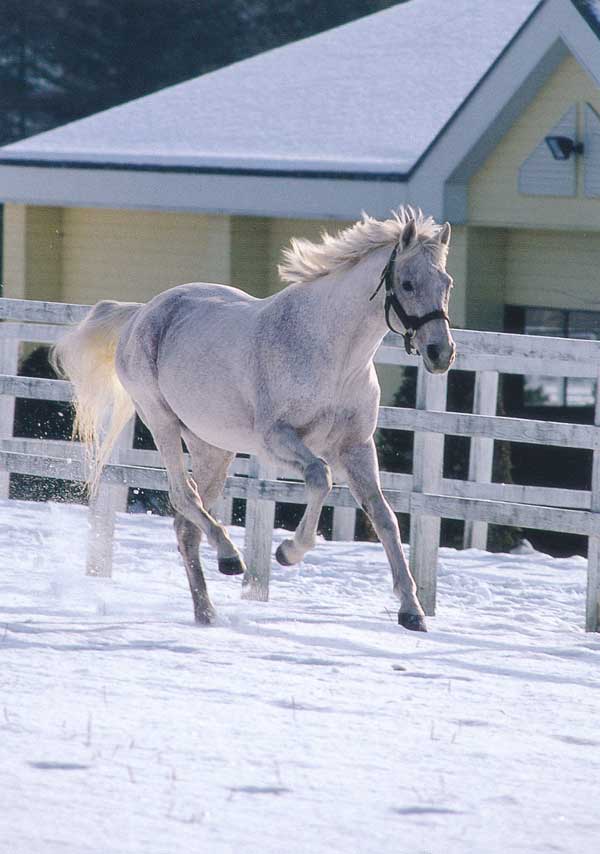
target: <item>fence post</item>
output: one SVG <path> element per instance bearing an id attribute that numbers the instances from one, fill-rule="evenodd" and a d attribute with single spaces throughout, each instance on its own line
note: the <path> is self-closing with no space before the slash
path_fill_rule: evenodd
<path id="1" fill-rule="evenodd" d="M 89 527 L 86 569 L 86 575 L 90 576 L 111 577 L 115 522 L 115 516 L 117 512 L 125 512 L 127 508 L 128 487 L 100 482 L 96 496 L 89 503 Z M 135 426 L 135 417 L 132 417 L 123 430 L 118 439 L 110 458 L 110 462 L 119 463 L 119 451 L 132 449 Z"/>
<path id="2" fill-rule="evenodd" d="M 337 541 L 353 541 L 354 539 L 356 520 L 356 509 L 351 507 L 335 507 L 333 513 L 332 540 Z"/>
<path id="3" fill-rule="evenodd" d="M 434 615 L 436 600 L 437 566 L 440 530 L 440 518 L 431 516 L 411 513 L 410 530 L 410 567 L 416 582 L 419 600 L 427 615 Z M 443 470 L 444 435 L 422 432 L 414 432 L 413 464 L 413 491 L 419 493 L 440 493 Z M 423 410 L 445 411 L 447 390 L 447 374 L 434 375 L 427 372 L 421 362 L 418 371 L 416 409 Z"/>
<path id="4" fill-rule="evenodd" d="M 222 496 L 213 506 L 210 510 L 212 516 L 226 526 L 232 525 L 232 519 L 233 499 L 228 497 Z"/>
<path id="5" fill-rule="evenodd" d="M 595 534 L 588 538 L 588 562 L 586 608 L 586 632 L 596 632 L 600 630 L 600 536 Z M 593 450 L 593 458 L 591 492 L 591 511 L 596 514 L 600 513 L 600 450 Z M 600 371 L 595 386 L 595 403 L 594 424 L 600 428 Z"/>
<path id="6" fill-rule="evenodd" d="M 492 479 L 494 444 L 494 439 L 472 437 L 470 441 L 469 468 L 468 479 L 478 483 L 490 483 Z M 495 371 L 481 371 L 476 373 L 473 408 L 475 414 L 496 416 L 499 373 Z M 464 548 L 477 548 L 485 551 L 487 545 L 488 523 L 480 521 L 470 521 L 466 520 L 464 530 Z"/>
<path id="7" fill-rule="evenodd" d="M 242 598 L 257 601 L 268 601 L 272 542 L 275 512 L 275 502 L 254 498 L 246 500 L 246 520 L 244 557 L 247 568 L 242 584 Z M 249 459 L 248 477 L 260 479 L 274 479 L 277 475 L 276 467 L 260 462 L 255 456 Z"/>
<path id="8" fill-rule="evenodd" d="M 19 348 L 20 343 L 18 339 L 0 338 L 0 373 L 8 375 L 16 375 L 18 370 Z M 15 398 L 11 396 L 0 395 L 0 439 L 9 439 L 13 437 L 15 404 Z M 0 498 L 7 499 L 9 495 L 10 471 L 0 472 Z"/>
<path id="9" fill-rule="evenodd" d="M 223 525 L 228 526 L 232 524 L 233 510 L 233 498 L 222 494 L 220 497 L 209 510 L 213 517 L 219 520 Z M 236 458 L 235 456 L 229 467 L 227 476 L 235 474 L 236 464 Z"/>

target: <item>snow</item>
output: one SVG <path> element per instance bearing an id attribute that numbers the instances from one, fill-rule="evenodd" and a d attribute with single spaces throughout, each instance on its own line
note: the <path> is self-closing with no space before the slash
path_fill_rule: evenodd
<path id="1" fill-rule="evenodd" d="M 140 515 L 118 517 L 113 579 L 87 578 L 84 573 L 87 514 L 83 507 L 0 501 L 0 640 L 2 695 L 0 714 L 0 849 L 15 854 L 171 854 L 176 851 L 317 854 L 357 852 L 439 854 L 596 851 L 600 832 L 600 742 L 597 715 L 600 680 L 600 636 L 583 633 L 585 562 L 582 558 L 554 559 L 539 554 L 501 555 L 442 549 L 438 613 L 425 636 L 397 627 L 388 569 L 379 543 L 321 543 L 298 569 L 274 568 L 270 603 L 240 601 L 240 581 L 218 576 L 211 551 L 205 553 L 205 567 L 219 619 L 213 628 L 194 627 L 184 573 L 177 556 L 170 520 Z"/>
<path id="2" fill-rule="evenodd" d="M 295 170 L 378 171 L 406 173 L 425 151 L 537 6 L 540 0 L 512 0 L 508 3 L 494 3 L 478 0 L 412 0 L 313 37 L 280 48 L 1 149 L 2 157 L 118 162 L 124 163 Z"/>

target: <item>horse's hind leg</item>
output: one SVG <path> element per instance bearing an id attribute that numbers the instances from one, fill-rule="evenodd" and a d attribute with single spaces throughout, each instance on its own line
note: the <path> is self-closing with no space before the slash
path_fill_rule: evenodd
<path id="1" fill-rule="evenodd" d="M 201 564 L 199 550 L 201 535 L 200 529 L 181 514 L 175 513 L 174 524 L 179 551 L 183 560 L 189 584 L 193 605 L 195 622 L 199 624 L 209 624 L 215 616 L 215 612 L 210 600 Z"/>
<path id="2" fill-rule="evenodd" d="M 206 536 L 209 543 L 216 549 L 220 570 L 226 574 L 242 574 L 245 570 L 245 566 L 238 550 L 231 541 L 225 528 L 213 518 L 206 508 L 196 485 L 187 472 L 181 442 L 183 427 L 158 390 L 146 391 L 141 394 L 138 386 L 134 402 L 142 419 L 151 432 L 160 454 L 167 473 L 169 486 L 169 497 L 174 510 L 199 528 Z"/>
<path id="3" fill-rule="evenodd" d="M 201 624 L 209 624 L 216 615 L 209 597 L 201 565 L 199 550 L 202 530 L 180 513 L 175 513 L 174 524 L 179 550 L 185 566 L 193 602 L 195 621 Z M 192 467 L 195 483 L 204 505 L 210 510 L 221 494 L 229 465 L 234 455 L 209 446 L 184 429 L 183 434 L 187 446 L 192 458 Z"/>
<path id="4" fill-rule="evenodd" d="M 290 425 L 279 424 L 265 436 L 265 444 L 271 455 L 280 461 L 293 466 L 302 472 L 308 493 L 308 500 L 305 511 L 292 539 L 285 539 L 276 550 L 276 558 L 281 565 L 291 565 L 299 562 L 307 551 L 314 547 L 315 543 L 318 523 L 323 503 L 332 488 L 331 472 L 327 463 L 313 454 Z"/>

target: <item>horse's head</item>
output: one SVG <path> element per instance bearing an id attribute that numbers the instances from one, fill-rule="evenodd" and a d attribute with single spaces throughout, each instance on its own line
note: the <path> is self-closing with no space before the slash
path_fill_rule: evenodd
<path id="1" fill-rule="evenodd" d="M 451 231 L 450 224 L 446 223 L 437 230 L 434 236 L 428 235 L 427 240 L 421 237 L 414 219 L 410 219 L 404 226 L 399 242 L 394 249 L 382 276 L 386 289 L 386 318 L 391 329 L 390 315 L 395 313 L 405 328 L 405 344 L 408 352 L 412 351 L 413 344 L 422 356 L 426 369 L 432 373 L 442 373 L 448 370 L 455 358 L 455 345 L 450 332 L 448 316 L 448 308 L 452 279 L 445 269 L 446 259 Z"/>

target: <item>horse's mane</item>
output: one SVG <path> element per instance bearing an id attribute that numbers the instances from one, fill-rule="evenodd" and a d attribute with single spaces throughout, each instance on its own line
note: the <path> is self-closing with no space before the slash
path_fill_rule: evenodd
<path id="1" fill-rule="evenodd" d="M 292 238 L 291 245 L 283 250 L 283 261 L 278 267 L 279 277 L 286 283 L 310 282 L 333 271 L 343 265 L 355 264 L 372 251 L 386 245 L 394 244 L 400 241 L 404 230 L 412 219 L 416 224 L 416 239 L 402 252 L 404 256 L 415 253 L 421 248 L 427 249 L 444 259 L 447 247 L 439 242 L 440 227 L 431 216 L 425 217 L 421 210 L 406 206 L 392 213 L 392 217 L 384 221 L 377 220 L 364 213 L 358 222 L 334 235 L 324 231 L 321 236 L 321 243 L 314 243 L 308 240 Z"/>

